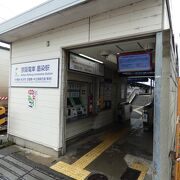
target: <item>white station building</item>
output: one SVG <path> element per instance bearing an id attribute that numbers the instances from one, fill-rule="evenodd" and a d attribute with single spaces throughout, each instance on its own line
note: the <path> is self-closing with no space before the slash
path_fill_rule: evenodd
<path id="1" fill-rule="evenodd" d="M 118 103 L 125 102 L 127 97 L 127 77 L 140 74 L 149 77 L 154 78 L 155 82 L 154 95 L 154 107 L 153 156 L 153 172 L 155 180 L 169 180 L 171 175 L 172 162 L 169 156 L 170 151 L 174 150 L 175 137 L 177 94 L 177 79 L 178 73 L 176 48 L 173 37 L 170 10 L 170 2 L 162 0 L 56 0 L 51 0 L 1 24 L 0 27 L 0 41 L 6 42 L 11 44 L 11 62 L 9 92 L 9 108 L 8 131 L 9 139 L 19 145 L 39 151 L 48 154 L 57 156 L 66 153 L 66 142 L 71 139 L 89 131 L 101 128 L 110 124 L 116 120 Z M 141 59 L 145 58 L 146 62 L 141 61 L 142 67 L 137 63 L 130 67 L 123 61 L 117 61 L 121 55 L 138 55 Z"/>

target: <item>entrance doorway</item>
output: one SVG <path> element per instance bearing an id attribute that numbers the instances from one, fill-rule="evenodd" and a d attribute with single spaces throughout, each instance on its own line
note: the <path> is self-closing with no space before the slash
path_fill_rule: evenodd
<path id="1" fill-rule="evenodd" d="M 67 151 L 61 162 L 63 167 L 66 166 L 69 170 L 72 178 L 78 175 L 71 170 L 75 169 L 83 174 L 82 176 L 87 178 L 90 174 L 95 173 L 102 174 L 111 179 L 146 176 L 152 162 L 153 152 L 153 130 L 154 92 L 155 56 L 155 37 L 147 37 L 125 41 L 114 42 L 105 44 L 68 49 L 66 62 L 67 64 L 67 99 L 64 106 L 66 107 L 66 123 L 65 138 Z"/>

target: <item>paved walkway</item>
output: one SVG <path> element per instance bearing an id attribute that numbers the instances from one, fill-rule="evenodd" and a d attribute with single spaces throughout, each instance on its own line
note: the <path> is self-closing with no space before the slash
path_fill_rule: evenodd
<path id="1" fill-rule="evenodd" d="M 138 170 L 138 180 L 148 180 L 146 175 L 152 159 L 152 132 L 144 133 L 141 125 L 143 121 L 136 119 L 132 119 L 131 126 L 132 129 L 126 128 L 119 130 L 119 126 L 123 126 L 120 123 L 105 132 L 96 133 L 83 138 L 79 141 L 75 141 L 69 144 L 68 146 L 66 155 L 59 158 L 54 158 L 48 157 L 27 151 L 26 150 L 15 145 L 0 149 L 0 180 L 58 180 L 85 179 L 88 175 L 97 173 L 105 175 L 110 180 L 117 180 L 125 174 L 128 167 L 134 170 Z"/>
<path id="2" fill-rule="evenodd" d="M 63 175 L 58 174 L 47 167 L 40 165 L 34 163 L 26 159 L 23 159 L 23 157 L 17 156 L 16 153 L 7 153 L 9 154 L 3 152 L 5 151 L 0 150 L 0 180 L 68 180 L 71 178 L 67 178 Z"/>

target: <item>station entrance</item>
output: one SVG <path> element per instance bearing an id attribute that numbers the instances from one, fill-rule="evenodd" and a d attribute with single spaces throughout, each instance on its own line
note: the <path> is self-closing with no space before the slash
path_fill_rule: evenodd
<path id="1" fill-rule="evenodd" d="M 65 104 L 66 110 L 65 131 L 66 153 L 61 159 L 60 164 L 56 164 L 52 167 L 55 171 L 61 166 L 61 173 L 76 179 L 82 175 L 82 179 L 101 176 L 108 179 L 122 179 L 135 178 L 144 177 L 150 174 L 150 167 L 152 162 L 153 152 L 153 131 L 154 109 L 154 95 L 155 53 L 155 37 L 151 36 L 127 41 L 114 42 L 86 47 L 80 47 L 66 50 L 67 59 L 66 64 L 67 69 L 66 78 L 66 100 Z"/>

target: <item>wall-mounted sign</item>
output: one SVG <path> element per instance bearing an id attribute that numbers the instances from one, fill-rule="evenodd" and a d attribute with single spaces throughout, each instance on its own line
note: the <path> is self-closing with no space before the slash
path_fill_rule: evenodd
<path id="1" fill-rule="evenodd" d="M 46 87 L 57 88 L 58 86 L 59 66 L 59 60 L 58 58 L 56 59 L 45 60 L 29 62 L 27 63 L 13 64 L 11 70 L 11 86 L 14 87 Z"/>
<path id="2" fill-rule="evenodd" d="M 134 52 L 130 53 L 124 53 L 119 55 L 118 58 L 118 72 L 129 72 L 146 71 L 150 71 L 152 68 L 152 62 L 151 53 L 149 52 Z"/>
<path id="3" fill-rule="evenodd" d="M 97 62 L 92 61 L 85 58 L 72 53 L 70 54 L 69 65 L 69 69 L 72 70 L 73 70 L 85 73 L 101 76 L 104 76 L 104 65 Z"/>
<path id="4" fill-rule="evenodd" d="M 29 88 L 27 97 L 28 103 L 28 107 L 33 108 L 36 106 L 37 96 L 37 91 L 32 89 L 30 89 Z"/>

